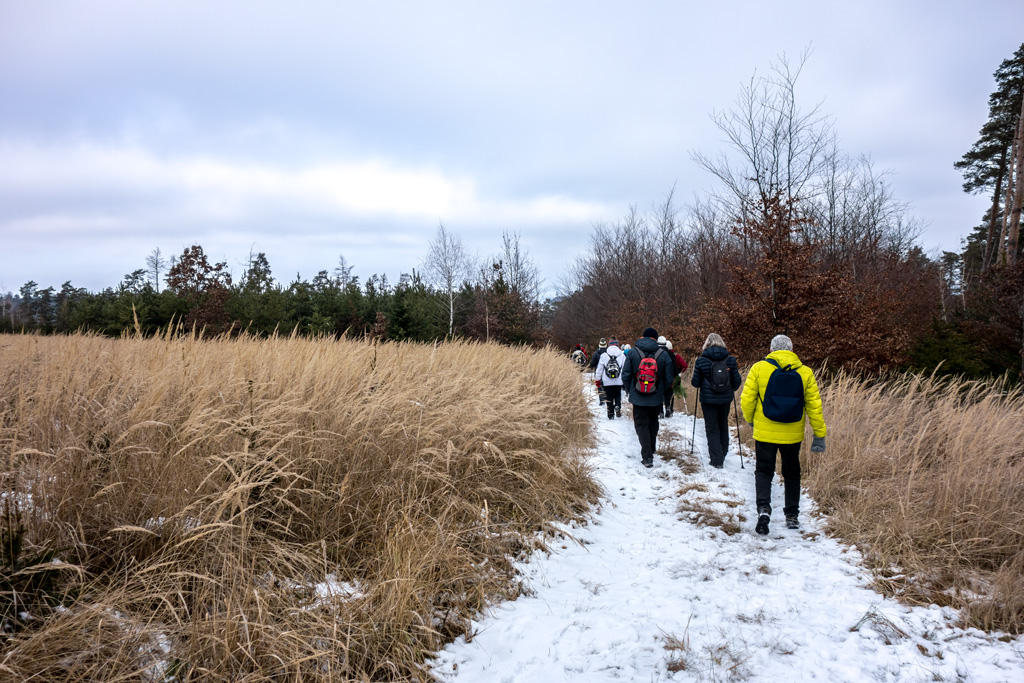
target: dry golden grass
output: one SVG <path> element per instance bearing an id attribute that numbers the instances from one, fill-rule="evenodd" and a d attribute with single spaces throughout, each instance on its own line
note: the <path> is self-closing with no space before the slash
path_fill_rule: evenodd
<path id="1" fill-rule="evenodd" d="M 30 550 L 57 549 L 62 607 L 36 603 L 28 623 L 9 624 L 1 635 L 0 679 L 60 681 L 264 681 L 423 680 L 424 656 L 468 629 L 468 620 L 489 601 L 518 594 L 512 559 L 530 548 L 548 520 L 580 518 L 599 493 L 582 454 L 590 442 L 590 423 L 576 368 L 554 352 L 463 343 L 434 346 L 289 338 L 224 340 L 1 336 L 0 429 L 5 499 L 21 506 Z M 339 594 L 317 594 L 314 588 L 332 574 L 346 588 Z"/>
<path id="2" fill-rule="evenodd" d="M 998 381 L 973 382 L 913 376 L 886 378 L 870 382 L 840 373 L 823 383 L 822 392 L 828 429 L 828 451 L 817 455 L 803 449 L 804 483 L 829 517 L 830 530 L 864 550 L 882 588 L 909 601 L 948 604 L 960 609 L 965 622 L 984 628 L 1024 632 L 1024 398 L 1019 387 L 1011 388 Z"/>

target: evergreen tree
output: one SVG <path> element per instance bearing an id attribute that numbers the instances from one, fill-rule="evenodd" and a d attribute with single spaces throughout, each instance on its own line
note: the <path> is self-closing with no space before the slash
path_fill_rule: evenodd
<path id="1" fill-rule="evenodd" d="M 1012 177 L 1012 166 L 1014 159 L 1014 140 L 1017 133 L 1024 94 L 1024 43 L 1011 58 L 1004 60 L 994 75 L 998 87 L 989 97 L 989 118 L 982 127 L 978 139 L 967 153 L 954 165 L 964 176 L 964 191 L 970 193 L 992 191 L 992 205 L 985 217 L 985 234 L 981 262 L 977 264 L 978 269 L 984 271 L 993 263 L 997 256 L 1001 242 L 997 231 L 1004 212 L 1010 209 L 1006 200 L 1006 193 Z M 979 236 L 972 236 L 974 242 L 978 241 Z"/>

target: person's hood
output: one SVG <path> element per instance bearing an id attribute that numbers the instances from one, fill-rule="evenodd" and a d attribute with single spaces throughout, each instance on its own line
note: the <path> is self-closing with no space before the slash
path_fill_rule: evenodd
<path id="1" fill-rule="evenodd" d="M 660 347 L 655 339 L 648 337 L 643 337 L 638 339 L 634 347 L 639 349 L 648 354 L 656 353 Z"/>
<path id="2" fill-rule="evenodd" d="M 799 368 L 802 364 L 798 356 L 793 351 L 787 350 L 778 350 L 767 355 L 766 359 L 771 359 L 777 362 L 782 369 L 789 365 L 794 369 Z"/>
<path id="3" fill-rule="evenodd" d="M 718 345 L 713 345 L 703 351 L 702 355 L 713 361 L 721 361 L 728 357 L 728 353 L 725 347 Z"/>
<path id="4" fill-rule="evenodd" d="M 613 358 L 617 358 L 623 355 L 622 350 L 616 345 L 612 345 L 607 348 L 606 352 L 609 356 Z"/>

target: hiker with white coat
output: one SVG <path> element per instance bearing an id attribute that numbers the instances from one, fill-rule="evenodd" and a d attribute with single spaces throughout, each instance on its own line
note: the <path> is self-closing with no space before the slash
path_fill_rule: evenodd
<path id="1" fill-rule="evenodd" d="M 622 375 L 622 369 L 625 359 L 624 353 L 619 347 L 618 339 L 612 338 L 608 343 L 607 350 L 600 356 L 595 373 L 595 378 L 604 389 L 607 408 L 608 419 L 613 419 L 621 416 L 621 398 L 623 382 Z"/>

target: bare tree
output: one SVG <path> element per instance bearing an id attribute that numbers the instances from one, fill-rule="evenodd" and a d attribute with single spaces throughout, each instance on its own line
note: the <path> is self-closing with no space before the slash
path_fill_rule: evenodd
<path id="1" fill-rule="evenodd" d="M 342 289 L 346 289 L 355 284 L 357 279 L 352 275 L 353 265 L 348 263 L 344 255 L 339 255 L 338 259 L 338 263 L 333 272 L 339 285 Z"/>
<path id="2" fill-rule="evenodd" d="M 521 245 L 521 233 L 504 231 L 502 236 L 503 250 L 502 260 L 510 289 L 520 295 L 524 301 L 532 305 L 538 303 L 541 283 L 539 271 L 528 251 Z"/>
<path id="3" fill-rule="evenodd" d="M 167 265 L 162 256 L 161 250 L 157 246 L 146 258 L 147 273 L 151 278 L 155 289 L 159 294 L 160 288 L 159 282 L 160 280 L 160 274 Z"/>
<path id="4" fill-rule="evenodd" d="M 454 335 L 454 318 L 456 301 L 460 284 L 468 276 L 471 266 L 471 261 L 459 236 L 449 232 L 440 221 L 439 226 L 434 238 L 430 245 L 427 256 L 422 265 L 429 282 L 441 292 L 447 305 L 449 322 L 448 329 L 448 338 Z"/>
<path id="5" fill-rule="evenodd" d="M 728 143 L 739 156 L 738 163 L 723 153 L 712 159 L 699 151 L 692 154 L 693 160 L 722 181 L 728 193 L 722 200 L 732 208 L 733 218 L 740 218 L 745 211 L 757 211 L 766 219 L 766 208 L 774 197 L 782 199 L 785 206 L 795 208 L 799 200 L 810 199 L 818 190 L 816 183 L 835 149 L 835 136 L 831 118 L 820 112 L 820 104 L 805 113 L 797 105 L 796 84 L 810 51 L 805 51 L 794 67 L 783 54 L 767 76 L 754 76 L 741 92 L 733 109 L 712 114 L 712 120 L 725 135 Z"/>

